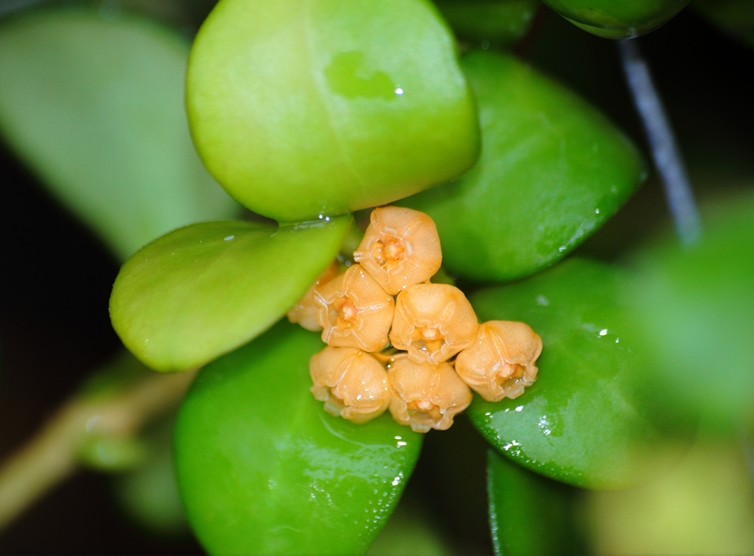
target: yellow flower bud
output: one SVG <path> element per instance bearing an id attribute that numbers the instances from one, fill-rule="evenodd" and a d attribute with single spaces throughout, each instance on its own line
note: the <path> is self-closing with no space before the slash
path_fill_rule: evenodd
<path id="1" fill-rule="evenodd" d="M 370 216 L 370 224 L 358 249 L 353 255 L 355 261 L 360 263 L 379 283 L 388 294 L 395 295 L 409 286 L 427 281 L 438 271 L 441 265 L 442 257 L 440 242 L 436 227 L 432 219 L 424 213 L 406 208 L 390 206 L 374 209 Z"/>
<path id="2" fill-rule="evenodd" d="M 461 290 L 453 286 L 442 284 L 419 284 L 408 288 L 399 294 L 396 301 L 395 313 L 390 338 L 392 345 L 398 349 L 406 350 L 410 359 L 416 362 L 425 361 L 436 364 L 447 360 L 473 343 L 476 337 L 478 322 L 473 308 Z"/>
<path id="3" fill-rule="evenodd" d="M 531 385 L 536 380 L 538 369 L 534 364 L 542 350 L 542 339 L 525 323 L 508 321 L 491 321 L 480 324 L 475 344 L 459 353 L 454 367 L 460 378 L 487 401 L 499 401 L 505 397 L 513 399 L 521 395 L 526 387 Z"/>
<path id="4" fill-rule="evenodd" d="M 340 264 L 336 260 L 326 269 L 309 289 L 302 298 L 286 315 L 291 323 L 298 323 L 304 328 L 311 331 L 318 331 L 322 330 L 322 326 L 317 322 L 317 315 L 319 306 L 316 302 L 314 296 L 314 289 L 334 279 L 339 274 Z"/>
<path id="5" fill-rule="evenodd" d="M 388 385 L 386 369 L 373 357 L 359 349 L 327 347 L 323 351 L 316 354 L 310 359 L 310 373 L 313 383 L 311 391 L 317 400 L 325 402 L 324 410 L 335 416 L 339 416 L 357 423 L 364 423 L 381 415 L 387 408 L 391 399 L 391 393 Z"/>
<path id="6" fill-rule="evenodd" d="M 467 408 L 472 400 L 472 394 L 468 387 L 457 375 L 449 363 L 442 363 L 438 365 L 428 363 L 417 363 L 403 356 L 394 362 L 388 372 L 388 379 L 393 392 L 389 408 L 394 419 L 401 424 L 410 426 L 415 432 L 426 432 L 430 429 L 447 430 L 453 423 L 453 417 Z"/>
<path id="7" fill-rule="evenodd" d="M 318 306 L 317 321 L 323 329 L 322 340 L 331 346 L 340 347 L 353 347 L 369 352 L 378 352 L 388 344 L 388 336 L 394 313 L 394 301 L 368 273 L 360 265 L 354 264 L 343 274 L 314 290 L 314 299 Z"/>

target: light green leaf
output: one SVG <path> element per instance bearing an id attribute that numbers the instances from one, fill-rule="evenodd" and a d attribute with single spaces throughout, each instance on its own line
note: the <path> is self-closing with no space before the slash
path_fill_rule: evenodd
<path id="1" fill-rule="evenodd" d="M 161 371 L 179 371 L 198 367 L 240 346 L 271 326 L 291 307 L 334 259 L 350 224 L 350 215 L 316 222 L 284 226 L 245 222 L 200 223 L 174 231 L 141 249 L 122 268 L 114 284 L 110 305 L 112 323 L 124 344 L 148 366 Z"/>
<path id="2" fill-rule="evenodd" d="M 224 0 L 218 4 L 200 29 L 192 49 L 187 80 L 187 105 L 195 144 L 208 168 L 233 197 L 255 212 L 282 221 L 305 220 L 385 204 L 462 174 L 477 160 L 479 143 L 477 119 L 472 96 L 458 63 L 454 40 L 429 0 Z"/>
<path id="3" fill-rule="evenodd" d="M 646 176 L 640 155 L 626 137 L 599 113 L 572 93 L 511 56 L 479 51 L 464 57 L 462 64 L 478 100 L 482 129 L 482 152 L 478 164 L 461 179 L 407 199 L 401 203 L 429 214 L 436 222 L 443 246 L 443 263 L 450 272 L 471 279 L 497 281 L 519 278 L 551 265 L 576 247 L 619 209 Z"/>
<path id="4" fill-rule="evenodd" d="M 218 187 L 203 168 L 191 144 L 183 103 L 183 85 L 189 45 L 176 33 L 147 20 L 129 16 L 109 22 L 88 11 L 36 11 L 4 22 L 0 32 L 0 133 L 59 200 L 85 222 L 123 261 L 147 242 L 171 230 L 196 221 L 229 218 L 238 212 L 238 206 Z"/>
<path id="5" fill-rule="evenodd" d="M 360 554 L 365 551 L 394 508 L 417 459 L 423 436 L 397 424 L 388 413 L 362 426 L 328 415 L 310 393 L 309 358 L 324 346 L 317 335 L 282 321 L 261 338 L 209 365 L 200 372 L 179 413 L 176 435 L 176 462 L 179 485 L 192 528 L 209 554 L 284 554 Z"/>

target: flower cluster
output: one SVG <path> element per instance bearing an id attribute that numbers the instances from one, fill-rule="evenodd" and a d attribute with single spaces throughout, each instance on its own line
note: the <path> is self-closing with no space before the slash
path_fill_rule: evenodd
<path id="1" fill-rule="evenodd" d="M 445 430 L 452 425 L 454 416 L 468 407 L 472 399 L 472 389 L 489 402 L 517 397 L 536 380 L 537 368 L 534 364 L 542 349 L 541 338 L 524 322 L 491 321 L 480 324 L 471 305 L 461 290 L 451 285 L 429 282 L 441 266 L 440 240 L 434 222 L 426 214 L 406 208 L 388 206 L 373 210 L 368 228 L 354 256 L 355 263 L 340 274 L 338 262 L 329 267 L 288 315 L 289 320 L 314 331 L 322 330 L 322 339 L 329 345 L 311 358 L 312 392 L 331 414 L 360 423 L 366 422 L 389 410 L 395 420 L 421 433 L 432 429 Z"/>

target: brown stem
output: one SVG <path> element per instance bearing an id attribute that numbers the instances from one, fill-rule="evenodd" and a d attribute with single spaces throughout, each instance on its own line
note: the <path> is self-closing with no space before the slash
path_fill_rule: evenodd
<path id="1" fill-rule="evenodd" d="M 135 433 L 145 424 L 180 401 L 196 373 L 186 372 L 180 374 L 148 376 L 130 388 L 105 398 L 83 399 L 76 397 L 66 403 L 30 441 L 0 465 L 0 531 L 7 527 L 11 522 L 49 490 L 73 474 L 79 468 L 77 455 L 82 444 L 93 435 L 108 435 L 127 436 Z"/>

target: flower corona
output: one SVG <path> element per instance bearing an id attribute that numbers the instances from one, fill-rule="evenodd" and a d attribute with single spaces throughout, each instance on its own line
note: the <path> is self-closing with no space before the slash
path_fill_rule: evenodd
<path id="1" fill-rule="evenodd" d="M 329 345 L 310 359 L 311 392 L 328 413 L 359 423 L 370 421 L 388 410 L 396 421 L 418 432 L 447 429 L 452 425 L 454 416 L 466 409 L 472 401 L 472 390 L 489 402 L 518 397 L 536 380 L 538 370 L 535 363 L 542 350 L 542 339 L 525 323 L 509 321 L 491 321 L 480 324 L 470 303 L 462 291 L 454 286 L 429 282 L 440 268 L 442 259 L 440 241 L 435 224 L 428 215 L 411 209 L 389 206 L 374 209 L 363 238 L 353 256 L 356 262 L 339 275 L 341 265 L 336 260 L 288 313 L 289 320 L 313 331 L 322 331 L 322 340 Z"/>

